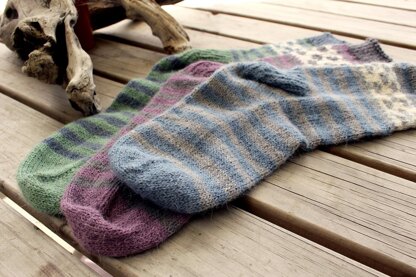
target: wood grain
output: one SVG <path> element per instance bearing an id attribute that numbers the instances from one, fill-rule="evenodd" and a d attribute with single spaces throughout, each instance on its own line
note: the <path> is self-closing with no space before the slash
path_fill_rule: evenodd
<path id="1" fill-rule="evenodd" d="M 342 0 L 340 1 L 350 2 L 363 3 L 371 5 L 387 7 L 399 8 L 400 9 L 416 11 L 416 2 L 413 0 L 382 0 L 384 1 L 376 0 Z"/>
<path id="2" fill-rule="evenodd" d="M 385 138 L 343 146 L 333 147 L 328 148 L 327 151 L 334 154 L 372 167 L 391 174 L 416 182 L 416 131 L 407 131 L 405 132 L 397 133 Z"/>
<path id="3" fill-rule="evenodd" d="M 33 147 L 55 131 L 63 126 L 63 124 L 27 106 L 0 93 L 0 117 L 7 120 L 0 120 L 0 139 L 2 142 L 0 145 L 0 190 L 20 206 L 36 217 L 40 221 L 56 233 L 60 234 L 64 222 L 60 219 L 51 217 L 36 211 L 24 200 L 20 190 L 16 182 L 15 177 L 18 165 L 25 157 Z"/>
<path id="4" fill-rule="evenodd" d="M 411 27 L 396 25 L 350 17 L 306 10 L 299 11 L 297 8 L 269 5 L 260 3 L 242 3 L 238 5 L 215 3 L 214 5 L 207 2 L 199 2 L 195 5 L 189 4 L 185 1 L 178 6 L 170 6 L 165 8 L 186 27 L 190 27 L 189 19 L 184 13 L 192 14 L 194 12 L 182 7 L 191 7 L 201 9 L 215 13 L 223 13 L 257 19 L 309 29 L 334 32 L 341 35 L 352 36 L 359 38 L 364 38 L 370 36 L 378 39 L 384 43 L 399 46 L 416 49 L 416 43 L 414 39 L 416 36 L 416 29 Z M 206 26 L 209 24 L 199 25 Z"/>
<path id="5" fill-rule="evenodd" d="M 78 258 L 72 255 L 42 232 L 34 228 L 32 224 L 14 210 L 1 199 L 3 195 L 0 192 L 0 232 L 2 237 L 0 243 L 0 276 L 72 276 L 76 277 L 81 276 L 97 276 L 90 269 L 80 262 Z"/>
<path id="6" fill-rule="evenodd" d="M 298 157 L 283 167 L 250 192 L 248 196 L 242 200 L 242 206 L 251 212 L 306 237 L 357 260 L 385 272 L 390 267 L 388 274 L 416 274 L 416 241 L 413 234 L 416 229 L 416 220 L 414 216 L 416 208 L 416 183 L 411 182 L 323 152 L 316 151 L 309 154 Z"/>
<path id="7" fill-rule="evenodd" d="M 144 22 L 135 22 L 128 20 L 124 20 L 108 27 L 100 29 L 94 32 L 96 36 L 106 38 L 104 39 L 113 40 L 152 50 L 161 52 L 163 51 L 163 47 L 160 41 L 156 37 L 152 35 L 151 29 Z M 190 29 L 186 29 L 187 32 L 190 38 L 192 48 L 230 49 L 243 48 L 252 48 L 257 46 L 260 44 L 222 36 Z"/>
<path id="8" fill-rule="evenodd" d="M 317 35 L 323 33 L 320 31 L 291 26 L 260 20 L 218 13 L 213 13 L 206 11 L 191 9 L 184 9 L 180 7 L 175 7 L 171 12 L 180 22 L 189 28 L 202 32 L 206 32 L 259 44 L 272 43 Z M 416 57 L 413 50 L 383 44 L 383 49 L 390 55 L 397 60 L 411 62 L 416 62 Z M 337 37 L 356 43 L 363 40 L 353 38 L 346 33 L 344 37 L 339 35 Z M 122 32 L 117 33 L 117 36 L 123 37 L 125 31 L 136 25 L 130 25 L 125 27 Z M 374 37 L 370 32 L 364 37 Z M 261 33 L 259 30 L 261 27 Z"/>
<path id="9" fill-rule="evenodd" d="M 169 240 L 158 248 L 138 256 L 120 260 L 103 259 L 113 269 L 118 267 L 119 271 L 113 272 L 117 275 L 130 276 L 140 273 L 146 276 L 274 276 L 350 276 L 356 274 L 365 276 L 375 274 L 380 274 L 337 254 L 285 230 L 238 209 L 230 208 L 226 210 L 218 211 L 213 214 L 198 218 Z M 111 270 L 102 264 L 105 269 Z"/>
<path id="10" fill-rule="evenodd" d="M 262 0 L 263 3 L 268 4 L 298 8 L 301 10 L 310 10 L 337 15 L 341 15 L 368 20 L 395 24 L 413 27 L 416 27 L 416 19 L 414 11 L 409 11 L 392 8 L 376 6 L 371 6 L 364 4 L 335 1 L 331 1 L 323 0 L 319 1 L 295 0 L 288 1 L 282 0 Z"/>
<path id="11" fill-rule="evenodd" d="M 94 69 L 99 76 L 94 76 L 97 92 L 100 98 L 103 108 L 107 108 L 112 102 L 115 97 L 121 90 L 124 85 L 121 83 L 127 83 L 130 79 L 145 77 L 155 63 L 166 55 L 143 49 L 137 50 L 138 48 L 114 42 L 102 40 L 98 39 L 96 48 L 90 52 L 94 65 Z M 0 44 L 0 55 L 2 58 L 0 65 L 0 90 L 9 96 L 36 109 L 47 115 L 64 123 L 68 123 L 75 119 L 81 118 L 83 116 L 71 107 L 66 97 L 64 89 L 59 86 L 46 84 L 35 79 L 27 76 L 21 72 L 21 68 L 22 62 L 18 59 L 16 55 L 4 46 Z M 114 80 L 120 81 L 116 82 L 100 76 L 109 77 Z"/>
<path id="12" fill-rule="evenodd" d="M 166 56 L 165 54 L 155 52 L 115 42 L 98 39 L 96 41 L 96 47 L 89 52 L 92 58 L 94 65 L 94 72 L 99 75 L 122 83 L 126 83 L 133 78 L 142 78 L 147 75 L 154 64 L 162 58 Z"/>

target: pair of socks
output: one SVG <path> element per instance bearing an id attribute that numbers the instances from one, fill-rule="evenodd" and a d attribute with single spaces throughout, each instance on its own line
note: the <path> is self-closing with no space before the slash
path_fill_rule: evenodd
<path id="1" fill-rule="evenodd" d="M 171 77 L 162 87 L 147 106 L 101 150 L 93 157 L 79 170 L 66 191 L 61 203 L 61 208 L 80 243 L 88 250 L 97 254 L 113 256 L 121 256 L 133 254 L 154 247 L 179 230 L 189 220 L 190 215 L 172 212 L 145 201 L 132 190 L 126 186 L 110 168 L 108 152 L 120 137 L 128 134 L 133 128 L 144 124 L 151 123 L 156 114 L 161 114 L 177 103 L 185 96 L 189 94 L 197 87 L 205 82 L 215 71 L 220 70 L 223 64 L 214 62 L 201 61 L 192 64 Z M 370 40 L 362 44 L 353 46 L 344 44 L 330 44 L 311 47 L 290 51 L 290 47 L 284 48 L 281 55 L 259 59 L 284 68 L 290 68 L 297 65 L 313 63 L 331 64 L 348 63 L 360 63 L 367 60 L 388 61 L 375 41 Z"/>
<path id="2" fill-rule="evenodd" d="M 275 45 L 267 45 L 247 50 L 191 50 L 181 54 L 169 56 L 163 59 L 153 67 L 146 79 L 132 80 L 126 86 L 106 112 L 90 117 L 78 120 L 69 124 L 36 146 L 20 165 L 17 174 L 17 180 L 24 196 L 31 205 L 37 209 L 48 214 L 57 215 L 61 214 L 60 207 L 60 201 L 66 188 L 77 171 L 115 135 L 144 107 L 160 88 L 163 83 L 174 74 L 194 62 L 203 60 L 219 62 L 225 64 L 232 62 L 254 60 L 277 55 L 284 52 L 289 54 L 279 62 L 283 64 L 291 64 L 290 52 L 299 52 L 304 55 L 308 52 L 308 49 L 326 45 L 337 44 L 342 48 L 345 44 L 328 33 L 322 35 L 283 43 Z M 336 59 L 339 51 L 345 51 L 342 49 L 332 49 L 327 56 L 331 59 Z M 350 55 L 354 56 L 353 50 Z"/>

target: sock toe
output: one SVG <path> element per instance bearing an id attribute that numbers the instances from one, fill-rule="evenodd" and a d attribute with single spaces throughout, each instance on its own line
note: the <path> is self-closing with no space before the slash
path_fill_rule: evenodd
<path id="1" fill-rule="evenodd" d="M 52 215 L 56 215 L 60 214 L 59 205 L 59 201 L 62 196 L 63 191 L 58 188 L 54 187 L 46 187 L 40 182 L 29 175 L 22 179 L 20 179 L 22 193 L 31 205 L 36 209 L 44 213 L 47 213 Z"/>
<path id="2" fill-rule="evenodd" d="M 65 195 L 61 204 L 62 210 L 74 232 L 74 235 L 86 250 L 96 255 L 101 255 L 115 257 L 123 257 L 139 253 L 157 246 L 179 230 L 183 225 L 187 223 L 190 217 L 186 215 L 177 214 L 166 210 L 161 210 L 157 207 L 149 203 L 145 202 L 137 196 L 131 197 L 131 192 L 114 187 L 110 187 L 98 189 L 94 188 L 83 188 L 76 186 L 70 186 Z M 108 204 L 104 210 L 99 206 L 89 205 L 97 197 L 101 197 L 106 194 L 104 201 Z M 85 198 L 81 202 L 79 196 L 83 196 Z"/>
<path id="3" fill-rule="evenodd" d="M 65 188 L 74 174 L 78 162 L 73 163 L 69 163 L 65 166 L 63 166 L 57 170 L 51 166 L 52 163 L 41 164 L 37 162 L 39 160 L 37 156 L 43 153 L 34 152 L 36 159 L 31 158 L 32 154 L 20 165 L 16 177 L 20 188 L 24 196 L 34 208 L 42 212 L 53 215 L 60 215 L 60 201 L 64 192 Z"/>

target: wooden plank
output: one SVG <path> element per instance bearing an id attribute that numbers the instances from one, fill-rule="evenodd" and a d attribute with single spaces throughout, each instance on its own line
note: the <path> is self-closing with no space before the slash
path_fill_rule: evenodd
<path id="1" fill-rule="evenodd" d="M 327 149 L 328 152 L 357 162 L 406 179 L 416 182 L 416 131 L 408 131 L 395 134 L 391 136 L 373 141 L 364 142 L 353 144 L 346 146 L 331 147 Z"/>
<path id="2" fill-rule="evenodd" d="M 185 26 L 190 27 L 190 20 L 189 16 L 193 19 L 192 12 L 182 7 L 191 7 L 201 9 L 215 13 L 223 13 L 273 22 L 322 31 L 330 31 L 341 35 L 352 36 L 359 38 L 364 38 L 370 36 L 378 39 L 387 44 L 416 49 L 416 29 L 411 27 L 403 26 L 372 21 L 344 16 L 305 10 L 301 11 L 297 8 L 270 5 L 258 3 L 241 3 L 237 5 L 218 3 L 213 4 L 205 1 L 198 1 L 198 3 L 192 2 L 191 3 L 185 2 L 178 4 L 181 6 L 166 6 L 165 9 L 181 22 Z M 262 28 L 258 33 L 265 32 Z"/>
<path id="3" fill-rule="evenodd" d="M 111 265 L 111 269 L 118 268 L 119 270 L 112 273 L 122 276 L 133 276 L 139 272 L 145 276 L 270 276 L 351 276 L 355 274 L 366 276 L 373 274 L 377 275 L 381 274 L 337 254 L 283 229 L 235 208 L 230 208 L 227 210 L 217 211 L 213 214 L 195 219 L 179 233 L 158 248 L 138 256 L 119 260 L 102 258 L 104 263 Z"/>
<path id="4" fill-rule="evenodd" d="M 199 31 L 191 29 L 186 29 L 191 38 L 191 44 L 193 48 L 210 48 L 217 49 L 250 48 L 255 47 L 261 44 L 272 43 L 277 43 L 282 41 L 319 35 L 322 32 L 268 22 L 245 18 L 227 15 L 213 15 L 208 12 L 198 11 L 191 11 L 198 14 L 193 19 L 188 15 L 188 19 L 193 21 L 192 26 L 200 26 L 204 22 L 204 31 Z M 163 51 L 160 41 L 152 35 L 150 28 L 146 24 L 139 22 L 132 22 L 127 19 L 112 26 L 101 29 L 95 33 L 100 36 L 104 35 L 106 39 L 122 41 L 130 44 L 148 48 L 157 51 Z M 413 50 L 387 45 L 383 45 L 383 49 L 392 57 L 398 61 L 416 62 L 416 57 Z M 359 43 L 363 40 L 342 36 L 336 36 L 339 38 L 354 43 Z M 259 32 L 259 24 L 263 31 Z M 220 35 L 214 35 L 210 33 L 216 33 Z M 202 16 L 203 20 L 199 20 Z"/>
<path id="5" fill-rule="evenodd" d="M 38 212 L 32 208 L 26 203 L 16 182 L 15 177 L 18 165 L 35 145 L 52 133 L 63 126 L 63 124 L 19 102 L 0 93 L 0 117 L 4 119 L 0 121 L 0 139 L 2 142 L 0 145 L 0 190 L 20 206 L 36 217 L 40 221 L 53 231 L 59 233 L 64 224 L 61 219 L 50 217 Z"/>
<path id="6" fill-rule="evenodd" d="M 391 271 L 387 274 L 407 274 L 413 277 L 416 273 L 416 241 L 414 235 L 416 228 L 416 219 L 414 215 L 416 210 L 416 183 L 411 182 L 323 152 L 316 151 L 306 155 L 302 155 L 283 167 L 250 192 L 248 196 L 243 200 L 242 206 L 249 211 L 319 243 L 373 267 L 385 271 L 386 267 L 390 267 Z"/>
<path id="7" fill-rule="evenodd" d="M 371 5 L 386 7 L 398 8 L 399 9 L 416 11 L 416 1 L 412 0 L 382 0 L 384 1 L 376 0 L 339 0 L 342 1 L 359 3 L 363 3 Z"/>
<path id="8" fill-rule="evenodd" d="M 413 27 L 416 27 L 416 13 L 412 11 L 401 10 L 393 8 L 381 7 L 355 3 L 337 1 L 319 0 L 321 1 L 293 0 L 289 1 L 281 0 L 262 0 L 263 3 L 281 6 L 292 7 L 300 9 L 300 14 L 304 10 L 310 10 L 332 14 L 342 15 L 369 20 L 402 25 Z"/>
<path id="9" fill-rule="evenodd" d="M 94 32 L 96 36 L 111 40 L 116 40 L 139 47 L 143 47 L 155 51 L 163 52 L 163 47 L 159 39 L 153 35 L 149 26 L 143 22 L 135 22 L 128 20 L 124 20 L 105 28 L 100 29 Z M 252 48 L 257 46 L 260 44 L 237 39 L 233 39 L 231 38 L 190 29 L 186 29 L 189 36 L 192 48 L 201 48 L 224 49 Z"/>
<path id="10" fill-rule="evenodd" d="M 3 196 L 0 192 L 0 233 L 2 237 L 0 244 L 0 276 L 97 276 L 76 257 L 72 255 L 42 232 L 34 227 L 31 223 L 13 209 L 2 200 Z"/>
<path id="11" fill-rule="evenodd" d="M 381 275 L 381 273 L 360 264 L 251 215 L 235 208 L 230 208 L 198 219 L 188 225 L 179 233 L 156 249 L 137 256 L 125 259 L 115 259 L 103 257 L 96 258 L 97 262 L 111 273 L 120 276 L 155 276 L 175 275 L 180 276 L 208 275 L 223 276 L 253 275 L 262 276 L 273 274 L 289 275 L 298 274 L 309 276 L 321 274 L 339 276 L 357 276 Z M 14 178 L 14 173 L 18 164 L 23 156 L 41 139 L 49 133 L 59 128 L 61 124 L 34 110 L 6 96 L 0 95 L 0 116 L 9 120 L 0 122 L 1 138 L 4 143 L 0 145 L 0 177 L 3 181 L 3 191 L 7 194 L 11 191 L 15 191 L 14 198 L 19 193 Z M 64 230 L 69 228 L 60 226 Z"/>
<path id="12" fill-rule="evenodd" d="M 134 78 L 142 78 L 147 75 L 154 64 L 166 55 L 164 54 L 119 43 L 100 39 L 96 39 L 96 47 L 89 51 L 94 65 L 95 72 L 100 75 L 120 82 L 125 83 Z"/>

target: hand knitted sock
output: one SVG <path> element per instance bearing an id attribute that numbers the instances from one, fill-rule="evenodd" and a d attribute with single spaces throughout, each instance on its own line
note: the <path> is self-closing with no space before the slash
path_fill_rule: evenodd
<path id="1" fill-rule="evenodd" d="M 123 186 L 110 169 L 108 158 L 108 151 L 118 138 L 125 134 L 139 124 L 143 123 L 172 106 L 199 84 L 205 80 L 223 64 L 212 62 L 196 62 L 176 74 L 167 81 L 147 106 L 104 147 L 83 166 L 72 180 L 66 191 L 61 203 L 61 209 L 79 242 L 89 251 L 96 254 L 112 256 L 124 256 L 139 252 L 155 246 L 177 231 L 190 217 L 166 211 L 145 202 Z M 346 46 L 342 44 L 313 47 L 301 47 L 305 50 L 301 53 L 284 54 L 267 60 L 286 68 L 316 60 L 319 63 L 359 62 L 371 58 L 377 60 L 386 60 L 381 53 L 378 44 L 374 41 L 369 41 L 360 45 Z M 317 54 L 324 54 L 329 57 L 322 58 Z"/>
<path id="2" fill-rule="evenodd" d="M 78 169 L 94 154 L 100 149 L 119 131 L 121 127 L 126 125 L 131 119 L 149 100 L 160 88 L 161 84 L 165 82 L 172 74 L 184 68 L 193 62 L 200 60 L 216 61 L 223 63 L 228 63 L 234 61 L 247 61 L 274 55 L 279 51 L 304 51 L 311 47 L 322 45 L 341 43 L 330 34 L 326 33 L 319 36 L 287 42 L 280 45 L 268 45 L 248 50 L 193 50 L 180 54 L 167 57 L 154 66 L 146 79 L 130 81 L 107 111 L 91 117 L 78 120 L 66 126 L 36 146 L 21 164 L 17 174 L 17 180 L 23 194 L 30 204 L 40 211 L 50 214 L 60 214 L 59 203 L 66 187 Z"/>
<path id="3" fill-rule="evenodd" d="M 274 171 L 298 150 L 310 151 L 321 145 L 331 145 L 360 139 L 365 137 L 386 135 L 399 130 L 416 127 L 416 66 L 405 64 L 387 64 L 377 63 L 354 66 L 297 68 L 290 70 L 281 70 L 264 63 L 237 63 L 217 71 L 207 82 L 200 86 L 166 113 L 143 125 L 139 126 L 118 141 L 109 152 L 111 166 L 121 180 L 137 193 L 162 207 L 184 213 L 196 213 L 224 204 L 236 198 Z"/>

